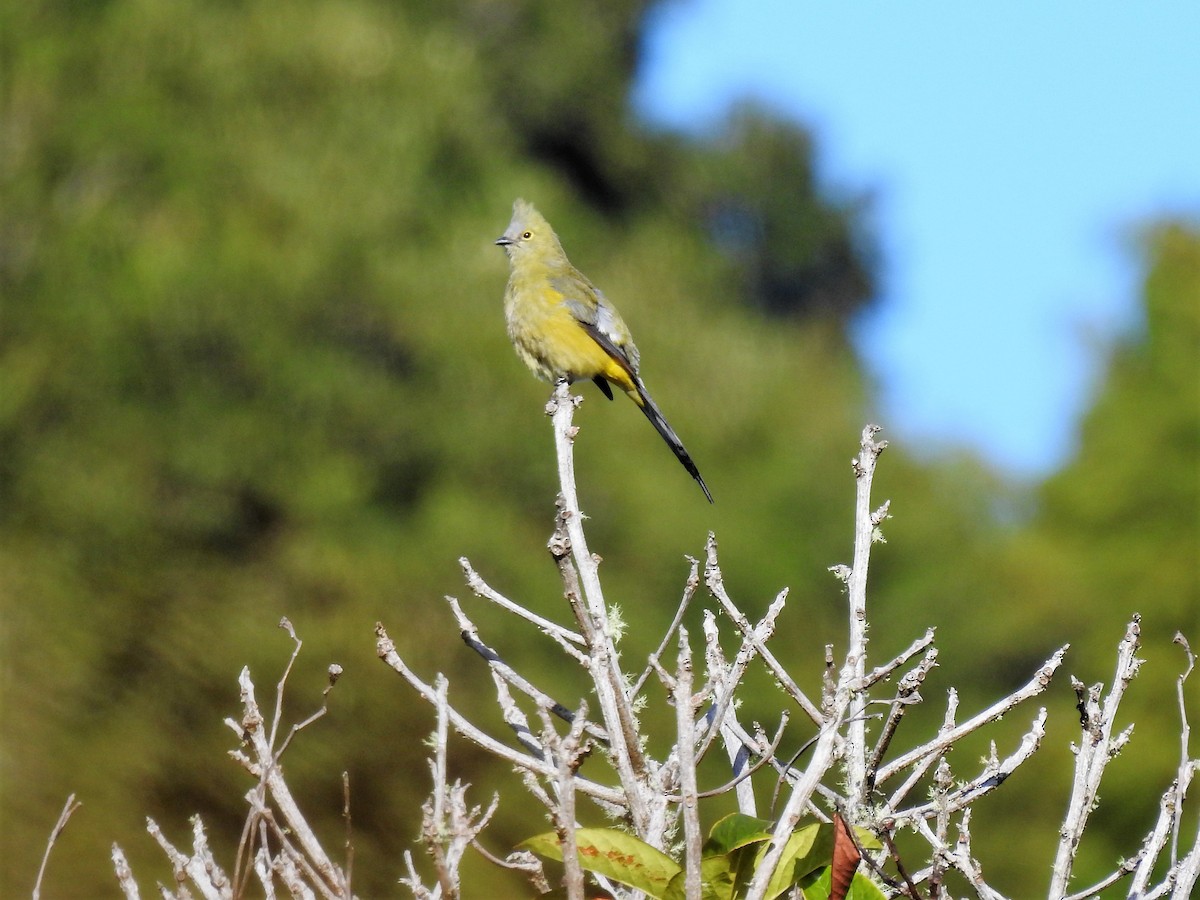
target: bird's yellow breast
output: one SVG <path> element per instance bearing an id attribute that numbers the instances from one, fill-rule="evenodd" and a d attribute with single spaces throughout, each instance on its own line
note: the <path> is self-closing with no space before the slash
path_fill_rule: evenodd
<path id="1" fill-rule="evenodd" d="M 508 333 L 519 355 L 538 376 L 550 382 L 565 377 L 572 381 L 590 379 L 599 375 L 617 384 L 624 390 L 632 389 L 633 385 L 623 367 L 615 360 L 592 338 L 571 313 L 561 294 L 547 285 L 522 287 L 519 282 L 509 286 L 505 307 Z"/>

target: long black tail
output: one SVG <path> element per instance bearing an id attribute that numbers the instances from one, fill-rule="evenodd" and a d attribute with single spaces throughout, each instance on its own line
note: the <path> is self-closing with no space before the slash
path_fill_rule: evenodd
<path id="1" fill-rule="evenodd" d="M 715 502 L 698 469 L 680 440 L 646 390 L 640 379 L 636 379 L 635 383 L 639 397 L 633 398 L 686 470 L 700 486 L 709 502 Z"/>

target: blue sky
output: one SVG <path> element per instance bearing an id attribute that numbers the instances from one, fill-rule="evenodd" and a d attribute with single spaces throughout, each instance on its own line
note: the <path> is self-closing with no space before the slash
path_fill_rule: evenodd
<path id="1" fill-rule="evenodd" d="M 860 345 L 880 386 L 878 417 L 892 435 L 916 448 L 965 444 L 1017 476 L 1043 475 L 1070 457 L 1077 420 L 1096 384 L 1104 346 L 1137 324 L 1138 259 L 1133 248 L 1137 227 L 1168 213 L 1200 220 L 1200 1 L 1160 0 L 1142 3 L 1011 0 L 987 4 L 943 1 L 819 3 L 802 0 L 673 0 L 658 8 L 652 22 L 635 100 L 639 113 L 656 123 L 703 133 L 717 126 L 733 101 L 751 98 L 813 130 L 820 178 L 831 194 L 874 193 L 873 224 L 883 255 L 880 311 L 863 328 Z"/>

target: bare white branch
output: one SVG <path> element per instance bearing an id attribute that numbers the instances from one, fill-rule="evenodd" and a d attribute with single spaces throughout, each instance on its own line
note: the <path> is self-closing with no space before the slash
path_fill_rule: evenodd
<path id="1" fill-rule="evenodd" d="M 695 699 L 692 695 L 693 675 L 692 656 L 687 629 L 679 627 L 678 659 L 674 680 L 671 686 L 676 712 L 677 740 L 675 750 L 678 766 L 684 834 L 685 897 L 698 899 L 701 895 L 701 851 L 703 840 L 700 824 L 696 764 Z"/>
<path id="2" fill-rule="evenodd" d="M 1081 740 L 1075 749 L 1076 759 L 1074 782 L 1054 864 L 1049 896 L 1053 900 L 1066 896 L 1076 853 L 1087 822 L 1095 807 L 1101 779 L 1106 767 L 1128 740 L 1128 732 L 1113 738 L 1112 732 L 1119 704 L 1125 691 L 1141 665 L 1135 654 L 1139 645 L 1140 619 L 1136 615 L 1130 623 L 1118 648 L 1118 661 L 1113 686 L 1101 707 L 1102 685 L 1096 685 L 1089 689 L 1076 679 L 1071 679 L 1077 693 L 1081 725 Z"/>
<path id="3" fill-rule="evenodd" d="M 534 757 L 518 752 L 496 740 L 474 725 L 452 706 L 448 705 L 447 710 L 448 718 L 455 731 L 488 752 L 532 773 L 546 777 L 552 777 L 555 771 L 553 767 Z M 377 623 L 376 627 L 377 643 L 377 653 L 381 659 L 408 682 L 430 705 L 436 705 L 437 695 L 433 687 L 422 680 L 410 669 L 397 652 L 393 642 L 382 625 Z M 624 806 L 626 796 L 618 789 L 605 787 L 581 778 L 577 789 L 593 798 L 612 805 Z"/>
<path id="4" fill-rule="evenodd" d="M 765 643 L 774 629 L 774 624 L 786 601 L 787 590 L 781 591 L 770 605 L 766 614 L 757 626 L 752 626 L 746 616 L 734 603 L 725 589 L 721 570 L 717 560 L 717 543 L 714 535 L 710 533 L 706 547 L 705 584 L 726 614 L 763 660 L 784 691 L 794 700 L 815 724 L 822 725 L 825 719 L 817 706 L 806 696 L 786 669 L 767 648 Z"/>
<path id="5" fill-rule="evenodd" d="M 42 859 L 31 895 L 33 900 L 39 900 L 41 888 L 50 854 L 58 838 L 65 828 L 70 818 L 82 805 L 76 799 L 75 795 L 70 793 L 48 839 L 46 849 Z"/>
<path id="6" fill-rule="evenodd" d="M 495 795 L 486 809 L 467 803 L 468 786 L 448 772 L 448 742 L 457 734 L 516 769 L 524 788 L 547 809 L 562 853 L 565 896 L 577 900 L 590 896 L 589 881 L 617 900 L 644 900 L 645 893 L 589 870 L 578 799 L 588 797 L 607 817 L 660 853 L 671 854 L 682 871 L 674 888 L 690 900 L 707 895 L 703 800 L 734 791 L 739 811 L 753 817 L 770 796 L 771 835 L 739 895 L 751 900 L 780 895 L 771 882 L 795 830 L 808 822 L 830 823 L 831 817 L 876 832 L 887 849 L 860 854 L 892 895 L 949 899 L 947 877 L 957 872 L 979 900 L 1004 900 L 986 880 L 971 845 L 971 817 L 1040 747 L 1049 713 L 1040 708 L 1016 747 L 1002 759 L 994 744 L 977 775 L 956 779 L 949 756 L 959 742 L 1044 692 L 1068 648 L 1054 652 L 1025 685 L 959 723 L 959 694 L 950 688 L 943 724 L 936 734 L 904 753 L 891 754 L 898 728 L 939 660 L 932 627 L 889 660 L 870 666 L 867 588 L 870 555 L 890 510 L 888 502 L 872 508 L 871 488 L 884 443 L 876 426 L 865 427 L 852 468 L 856 485 L 853 563 L 832 568 L 846 586 L 848 627 L 844 655 L 831 646 L 786 654 L 822 669 L 820 705 L 812 701 L 769 645 L 789 595 L 783 589 L 754 624 L 727 593 L 713 533 L 706 541 L 703 577 L 712 600 L 697 598 L 701 564 L 692 558 L 680 601 L 654 652 L 627 672 L 620 657 L 621 615 L 604 602 L 598 558 L 588 550 L 574 478 L 572 450 L 576 397 L 560 382 L 550 402 L 561 487 L 555 527 L 548 544 L 576 630 L 539 615 L 493 589 L 464 557 L 460 561 L 470 591 L 549 638 L 563 660 L 588 675 L 594 692 L 571 709 L 488 646 L 458 600 L 447 598 L 462 638 L 487 665 L 499 710 L 517 739 L 498 740 L 451 705 L 446 677 L 427 683 L 404 661 L 381 623 L 376 626 L 376 652 L 437 714 L 429 764 L 434 787 L 422 809 L 422 836 L 432 874 L 426 885 L 410 852 L 404 855 L 402 882 L 418 900 L 450 900 L 471 895 L 462 884 L 462 866 L 469 847 L 496 865 L 524 872 L 538 892 L 550 889 L 540 862 L 529 853 L 493 854 L 479 840 L 500 804 Z M 248 670 L 241 673 L 242 717 L 227 721 L 244 745 L 231 754 L 257 781 L 245 796 L 249 809 L 231 881 L 215 860 L 201 822 L 194 819 L 192 852 L 176 850 L 153 821 L 148 826 L 176 872 L 177 893 L 159 887 L 163 897 L 234 898 L 252 891 L 263 896 L 350 900 L 349 787 L 343 779 L 347 856 L 344 871 L 323 851 L 283 778 L 280 756 L 299 731 L 325 714 L 329 692 L 341 671 L 332 666 L 323 706 L 296 726 L 282 722 L 284 688 L 303 644 L 285 618 L 295 648 L 276 687 L 273 718 L 263 717 Z M 1089 900 L 1130 877 L 1130 898 L 1189 897 L 1200 879 L 1200 837 L 1184 848 L 1184 802 L 1200 767 L 1191 751 L 1183 688 L 1196 660 L 1180 636 L 1188 660 L 1176 690 L 1182 725 L 1179 768 L 1137 853 L 1087 889 L 1066 896 L 1076 850 L 1096 801 L 1103 769 L 1130 739 L 1131 729 L 1115 730 L 1119 702 L 1138 670 L 1136 617 L 1119 647 L 1117 671 L 1110 693 L 1076 683 L 1082 725 L 1074 786 L 1049 887 L 1050 900 Z M 796 704 L 806 717 L 801 734 L 788 734 L 788 710 L 781 710 L 773 738 L 754 722 L 751 734 L 738 719 L 752 673 L 770 675 L 781 692 L 780 705 Z M 655 756 L 663 735 L 649 735 L 639 719 L 655 703 L 673 706 L 673 740 L 664 759 Z M 706 754 L 721 741 L 731 773 L 725 784 L 701 790 L 698 769 L 716 764 Z M 685 616 L 703 616 L 704 680 L 698 688 Z M 924 839 L 914 866 L 901 859 L 892 834 L 907 827 Z M 138 888 L 117 845 L 112 860 L 125 898 L 138 898 Z M 657 672 L 668 694 L 644 689 L 649 673 Z M 904 805 L 915 789 L 932 782 L 929 798 Z M 70 801 L 47 845 L 46 858 L 69 815 Z M 679 650 L 670 672 L 662 657 L 673 640 Z M 868 747 L 868 721 L 881 721 L 878 735 Z M 890 694 L 881 686 L 907 667 Z M 789 757 L 777 755 L 785 736 L 791 749 Z M 597 722 L 588 720 L 589 701 L 597 711 Z M 530 703 L 541 725 L 531 725 Z"/>
<path id="7" fill-rule="evenodd" d="M 867 629 L 866 590 L 871 544 L 880 539 L 878 525 L 886 515 L 887 505 L 880 509 L 877 516 L 871 512 L 871 491 L 877 459 L 887 446 L 887 441 L 874 441 L 881 428 L 876 425 L 867 425 L 862 432 L 859 456 L 851 463 L 856 479 L 854 555 L 851 570 L 846 580 L 849 609 L 849 627 L 846 674 L 851 678 L 845 753 L 847 768 L 847 792 L 851 807 L 856 810 L 864 804 L 867 789 L 866 710 L 866 656 L 868 640 Z"/>
<path id="8" fill-rule="evenodd" d="M 117 880 L 126 900 L 140 900 L 140 893 L 138 887 L 123 851 L 115 842 L 112 848 L 112 859 Z"/>
<path id="9" fill-rule="evenodd" d="M 535 741 L 524 719 L 504 686 L 511 685 L 531 699 L 540 707 L 546 708 L 565 721 L 570 722 L 574 720 L 574 713 L 523 677 L 504 661 L 499 654 L 480 639 L 477 627 L 465 614 L 456 599 L 447 597 L 454 614 L 462 637 L 468 645 L 487 661 L 496 684 L 499 702 L 505 715 L 505 720 L 532 752 L 539 752 L 540 745 Z M 608 743 L 607 731 L 594 723 L 588 722 L 586 728 L 589 735 L 604 744 Z"/>
<path id="10" fill-rule="evenodd" d="M 1053 674 L 1061 664 L 1068 646 L 1064 646 L 1053 654 L 1024 686 L 960 725 L 942 732 L 935 740 L 917 747 L 882 767 L 878 774 L 877 783 L 882 784 L 902 770 L 924 759 L 941 755 L 962 737 L 1003 716 L 1024 701 L 1038 695 L 1048 687 Z"/>
<path id="11" fill-rule="evenodd" d="M 942 811 L 952 814 L 968 807 L 984 795 L 995 790 L 1023 763 L 1037 750 L 1045 734 L 1046 708 L 1041 708 L 1029 731 L 1024 735 L 1017 749 L 1002 762 L 993 757 L 979 775 L 967 782 L 958 785 L 937 800 L 895 813 L 891 816 L 899 826 L 919 818 L 927 819 Z"/>
<path id="12" fill-rule="evenodd" d="M 492 588 L 486 582 L 474 569 L 466 557 L 460 557 L 459 562 L 466 578 L 468 587 L 478 596 L 535 625 L 539 630 L 548 635 L 581 646 L 585 643 L 582 636 L 552 621 L 533 613 L 524 607 L 510 600 Z"/>

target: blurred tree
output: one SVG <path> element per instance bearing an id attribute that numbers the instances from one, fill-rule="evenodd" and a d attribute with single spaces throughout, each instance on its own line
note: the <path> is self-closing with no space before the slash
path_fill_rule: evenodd
<path id="1" fill-rule="evenodd" d="M 1038 758 L 996 794 L 988 811 L 974 820 L 975 847 L 997 883 L 1010 897 L 1044 893 L 1058 828 L 1068 801 L 1073 759 L 1068 747 L 1080 734 L 1070 676 L 1111 687 L 1116 646 L 1134 612 L 1142 615 L 1144 667 L 1121 708 L 1121 724 L 1136 723 L 1131 745 L 1108 771 L 1097 810 L 1081 848 L 1077 875 L 1079 887 L 1097 879 L 1136 850 L 1179 763 L 1179 717 L 1174 684 L 1186 661 L 1171 639 L 1180 629 L 1195 645 L 1200 638 L 1200 290 L 1200 233 L 1180 224 L 1163 224 L 1147 231 L 1141 250 L 1146 274 L 1142 296 L 1144 322 L 1110 348 L 1093 401 L 1080 425 L 1075 458 L 1043 483 L 1024 490 L 971 477 L 971 466 L 946 467 L 942 478 L 904 479 L 906 491 L 936 501 L 931 509 L 894 508 L 889 550 L 872 569 L 887 584 L 874 594 L 876 604 L 939 626 L 942 676 L 931 681 L 926 699 L 940 701 L 946 683 L 959 687 L 965 709 L 1025 680 L 1058 645 L 1071 644 L 1062 675 L 1046 696 L 1050 719 Z M 944 533 L 932 518 L 942 515 L 949 499 L 936 494 L 954 482 L 960 486 L 954 505 L 977 515 L 965 534 Z M 1191 723 L 1200 719 L 1200 683 L 1193 675 L 1186 693 Z M 934 566 L 908 552 L 914 546 L 934 546 L 939 534 L 943 543 Z M 970 772 L 976 761 L 967 752 L 952 762 Z M 1014 740 L 1029 722 L 1007 722 Z M 938 702 L 923 713 L 936 718 Z"/>
<path id="2" fill-rule="evenodd" d="M 552 2 L 500 3 L 487 0 L 420 4 L 426 19 L 459 27 L 475 42 L 490 74 L 484 88 L 528 155 L 553 170 L 580 197 L 612 219 L 623 221 L 638 210 L 667 210 L 701 225 L 701 232 L 732 267 L 737 276 L 737 296 L 772 314 L 827 315 L 842 326 L 873 300 L 874 253 L 862 221 L 869 204 L 866 194 L 834 200 L 818 188 L 813 171 L 811 139 L 805 132 L 751 105 L 735 110 L 716 139 L 701 145 L 664 134 L 648 134 L 630 119 L 627 97 L 640 60 L 640 40 L 647 14 L 656 4 L 640 0 L 566 5 Z"/>
<path id="3" fill-rule="evenodd" d="M 717 485 L 720 512 L 698 511 L 690 486 L 641 419 L 592 395 L 581 416 L 581 477 L 611 571 L 610 592 L 636 616 L 670 616 L 686 567 L 719 514 L 745 595 L 765 600 L 785 583 L 836 593 L 822 570 L 844 545 L 850 513 L 834 475 L 861 420 L 862 378 L 838 320 L 770 324 L 747 307 L 737 263 L 714 253 L 700 202 L 713 185 L 699 176 L 731 152 L 723 144 L 647 134 L 628 121 L 625 105 L 644 7 L 596 4 L 578 15 L 550 2 L 401 5 L 369 1 L 219 4 L 117 0 L 102 4 L 8 4 L 0 12 L 0 620 L 4 664 L 0 894 L 27 892 L 58 807 L 72 790 L 85 802 L 57 847 L 45 893 L 89 898 L 110 891 L 109 844 L 119 838 L 143 878 L 170 878 L 143 827 L 147 813 L 180 838 L 186 815 L 201 813 L 231 856 L 240 829 L 243 774 L 219 761 L 233 739 L 220 720 L 236 708 L 235 674 L 246 663 L 265 687 L 291 650 L 273 624 L 287 614 L 307 641 L 290 702 L 303 717 L 331 659 L 347 667 L 321 738 L 299 741 L 286 759 L 291 780 L 337 834 L 341 769 L 350 771 L 357 848 L 356 885 L 366 896 L 392 892 L 426 784 L 419 735 L 431 722 L 373 657 L 373 621 L 412 622 L 410 655 L 433 670 L 478 672 L 467 650 L 426 640 L 424 623 L 448 621 L 437 597 L 462 584 L 453 560 L 464 553 L 497 585 L 561 613 L 553 569 L 543 554 L 552 512 L 553 464 L 540 387 L 526 376 L 502 332 L 503 257 L 491 246 L 517 193 L 537 200 L 557 225 L 574 257 L 619 303 L 640 337 L 648 383 Z M 764 539 L 800 509 L 814 525 L 800 552 Z M 776 154 L 779 171 L 811 187 L 804 138 L 783 126 L 799 155 Z M 516 808 L 497 824 L 497 841 L 529 834 L 528 812 Z M 459 763 L 482 793 L 496 777 L 463 749 Z M 538 647 L 504 648 L 536 672 Z M 677 191 L 690 204 L 671 208 L 662 198 Z M 795 202 L 827 206 L 810 188 Z"/>
<path id="4" fill-rule="evenodd" d="M 690 214 L 703 223 L 710 240 L 736 270 L 742 294 L 766 312 L 778 315 L 823 316 L 845 325 L 874 298 L 874 253 L 866 243 L 859 223 L 867 204 L 865 197 L 835 202 L 824 200 L 814 174 L 810 136 L 760 110 L 748 106 L 736 110 L 718 144 L 722 151 L 695 158 L 685 177 L 678 179 L 678 192 Z"/>
<path id="5" fill-rule="evenodd" d="M 1147 273 L 1144 290 L 1144 326 L 1112 349 L 1105 380 L 1081 426 L 1075 460 L 1043 485 L 1035 539 L 1072 558 L 1071 569 L 1080 583 L 1079 597 L 1105 597 L 1119 618 L 1136 609 L 1147 613 L 1147 638 L 1169 641 L 1178 625 L 1200 625 L 1200 466 L 1196 465 L 1200 442 L 1200 234 L 1179 224 L 1164 224 L 1150 231 L 1143 240 Z M 1111 617 L 1088 617 L 1088 646 L 1111 645 Z"/>
<path id="6" fill-rule="evenodd" d="M 555 486 L 549 428 L 539 415 L 549 387 L 533 383 L 509 348 L 499 310 L 506 263 L 492 245 L 517 194 L 536 201 L 553 221 L 574 261 L 613 297 L 638 335 L 646 381 L 702 467 L 718 501 L 709 511 L 641 417 L 587 389 L 577 456 L 593 547 L 604 555 L 607 595 L 627 608 L 629 653 L 640 653 L 638 621 L 668 619 L 708 529 L 719 531 L 728 587 L 750 612 L 790 585 L 781 638 L 812 653 L 815 684 L 821 643 L 839 638 L 838 584 L 825 569 L 849 556 L 852 484 L 845 464 L 863 422 L 868 386 L 845 333 L 873 295 L 864 199 L 827 198 L 813 179 L 809 136 L 753 110 L 740 111 L 709 141 L 648 132 L 629 120 L 627 97 L 648 4 L 440 3 L 115 1 L 0 5 L 0 713 L 0 895 L 28 892 L 51 825 L 68 792 L 84 800 L 53 857 L 45 895 L 91 898 L 112 891 L 108 847 L 119 839 L 142 878 L 170 878 L 143 827 L 147 813 L 182 840 L 187 815 L 200 812 L 232 858 L 246 779 L 221 757 L 234 738 L 219 722 L 236 710 L 236 672 L 247 663 L 264 690 L 291 650 L 273 624 L 287 614 L 307 641 L 288 702 L 298 719 L 309 712 L 331 660 L 346 666 L 329 715 L 288 752 L 288 778 L 336 844 L 343 768 L 350 772 L 361 895 L 392 895 L 427 783 L 419 736 L 432 722 L 373 657 L 372 622 L 407 623 L 405 657 L 449 674 L 465 705 L 479 662 L 441 640 L 450 627 L 439 596 L 463 591 L 454 560 L 464 554 L 498 587 L 561 616 L 556 575 L 544 552 Z M 1062 602 L 1127 616 L 1128 598 L 1107 591 L 1125 540 L 1077 541 L 1092 462 L 1046 487 L 1044 514 L 1005 545 L 995 510 L 1009 488 L 973 460 L 920 464 L 891 449 L 880 488 L 897 502 L 876 572 L 879 652 L 908 644 L 913 624 L 946 624 L 944 643 L 1012 678 L 1060 632 Z M 1109 524 L 1130 523 L 1120 583 L 1134 591 L 1141 562 L 1156 554 L 1160 506 L 1137 505 L 1144 480 L 1185 468 L 1195 429 L 1142 454 L 1142 440 L 1174 422 L 1189 388 L 1182 324 L 1174 324 L 1113 369 L 1130 377 L 1130 395 L 1086 427 L 1115 435 L 1106 492 L 1124 498 Z M 473 608 L 490 641 L 536 675 L 541 648 L 505 645 L 501 617 Z M 1195 236 L 1167 230 L 1153 271 L 1185 271 Z M 504 773 L 484 768 L 468 747 L 454 761 L 482 798 Z M 529 809 L 502 807 L 496 842 L 530 834 Z M 1196 296 L 1179 274 L 1150 281 L 1153 297 Z M 1020 652 L 978 625 L 981 616 L 1016 627 Z M 1158 628 L 1195 610 L 1195 594 L 1176 593 Z M 1185 491 L 1169 498 L 1156 486 L 1155 501 L 1186 517 Z M 1155 571 L 1154 604 L 1183 582 Z M 568 703 L 583 689 L 540 672 Z M 1096 622 L 1105 653 L 1120 633 Z M 499 882 L 493 893 L 524 897 L 523 886 Z"/>
<path id="7" fill-rule="evenodd" d="M 630 125 L 627 98 L 639 59 L 640 36 L 646 13 L 654 4 L 641 0 L 565 4 L 539 0 L 517 3 L 471 0 L 442 3 L 434 1 L 419 4 L 426 18 L 451 24 L 477 47 L 487 72 L 485 83 L 499 114 L 518 137 L 522 151 L 557 174 L 584 200 L 608 214 L 618 214 L 646 204 L 641 192 L 646 187 L 638 172 L 645 169 L 645 142 Z"/>
<path id="8" fill-rule="evenodd" d="M 1070 671 L 1086 683 L 1111 684 L 1116 644 L 1132 614 L 1142 614 L 1144 668 L 1121 712 L 1125 722 L 1136 723 L 1132 743 L 1106 779 L 1095 823 L 1081 849 L 1081 859 L 1097 873 L 1135 850 L 1155 812 L 1160 794 L 1179 765 L 1179 711 L 1175 699 L 1175 679 L 1185 666 L 1184 654 L 1171 640 L 1181 630 L 1196 649 L 1200 639 L 1200 232 L 1175 222 L 1149 229 L 1141 242 L 1146 274 L 1142 296 L 1144 323 L 1112 348 L 1096 397 L 1080 426 L 1075 459 L 1039 487 L 1036 516 L 1012 547 L 1012 596 L 1020 597 L 1006 623 L 1023 646 L 1071 641 Z M 1077 722 L 1062 716 L 1047 736 L 1060 764 L 1047 777 L 1064 779 L 1070 759 L 1060 748 L 1077 734 Z M 1025 811 L 1044 820 L 1060 814 L 1066 790 L 1030 792 Z M 1192 725 L 1200 718 L 1200 682 L 1192 675 L 1185 696 Z M 1081 885 L 1089 875 L 1086 866 L 1080 873 Z"/>

